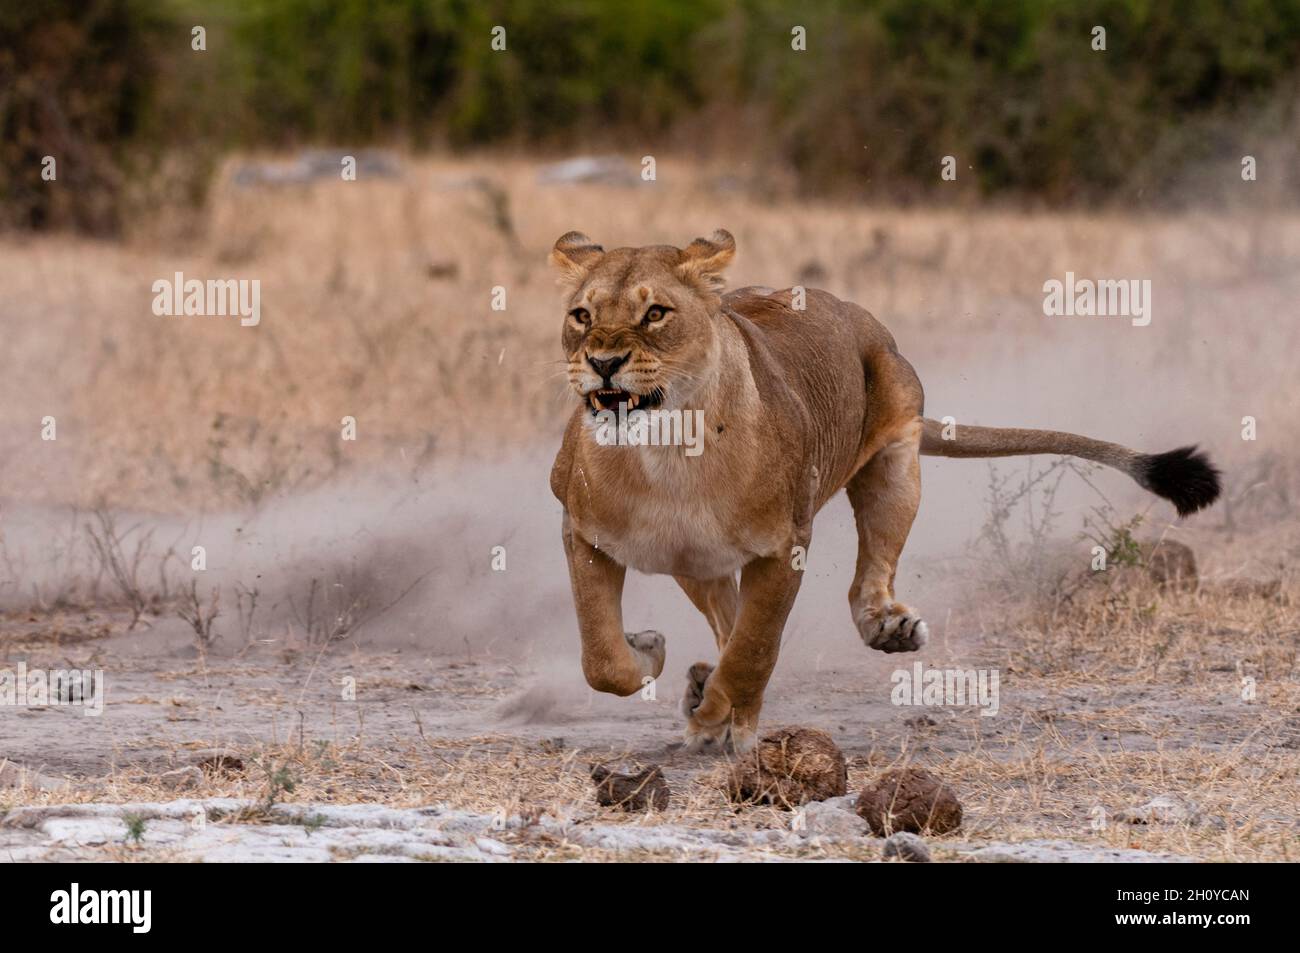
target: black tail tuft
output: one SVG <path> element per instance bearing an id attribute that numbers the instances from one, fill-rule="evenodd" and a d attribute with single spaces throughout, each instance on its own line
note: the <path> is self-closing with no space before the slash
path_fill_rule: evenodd
<path id="1" fill-rule="evenodd" d="M 1220 474 L 1204 453 L 1199 453 L 1194 445 L 1158 454 L 1142 455 L 1137 464 L 1135 478 L 1143 487 L 1173 503 L 1180 517 L 1186 516 L 1212 504 L 1220 494 Z"/>

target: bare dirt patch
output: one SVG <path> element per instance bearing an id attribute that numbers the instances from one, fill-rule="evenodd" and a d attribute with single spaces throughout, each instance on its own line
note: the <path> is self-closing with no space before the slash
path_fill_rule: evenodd
<path id="1" fill-rule="evenodd" d="M 691 842 L 736 835 L 721 853 L 732 859 L 771 857 L 880 859 L 880 841 L 827 822 L 825 813 L 733 804 L 728 797 L 729 759 L 687 753 L 679 744 L 678 698 L 667 684 L 652 699 L 607 699 L 512 659 L 340 646 L 315 658 L 185 658 L 184 643 L 138 655 L 138 635 L 122 634 L 97 643 L 94 657 L 113 672 L 104 716 L 95 718 L 68 707 L 9 709 L 0 723 L 0 743 L 8 759 L 58 786 L 41 787 L 22 777 L 0 792 L 0 804 L 10 812 L 34 805 L 170 802 L 173 798 L 226 798 L 245 806 L 212 819 L 211 824 L 270 823 L 274 808 L 315 811 L 331 804 L 471 811 L 515 857 L 684 856 Z M 1039 672 L 986 651 L 982 660 L 963 650 L 926 658 L 926 665 L 1003 664 L 1000 713 L 986 718 L 975 708 L 913 708 L 890 705 L 888 686 L 897 661 L 848 650 L 820 669 L 777 668 L 766 723 L 820 725 L 847 755 L 849 797 L 900 764 L 925 766 L 955 788 L 965 810 L 960 830 L 928 841 L 937 859 L 965 859 L 991 845 L 1024 844 L 1052 856 L 1040 841 L 1068 841 L 1066 850 L 1135 850 L 1214 860 L 1295 859 L 1300 732 L 1295 683 L 1274 679 L 1251 701 L 1242 700 L 1237 669 L 1219 662 L 1243 650 L 1228 625 L 1219 639 L 1184 646 L 1159 675 L 1139 664 L 1126 675 L 1096 670 Z M 669 809 L 642 814 L 598 806 L 589 767 L 595 762 L 633 771 L 657 763 L 674 792 Z M 85 856 L 167 852 L 169 842 L 108 837 L 76 843 L 14 832 L 0 820 L 0 840 L 16 859 L 47 852 Z M 1195 813 L 1136 823 L 1121 814 L 1163 796 L 1195 804 Z M 64 664 L 67 648 L 23 643 L 28 666 Z M 200 839 L 176 856 L 235 859 Z M 661 851 L 639 834 L 608 834 L 626 828 L 666 828 Z M 353 859 L 345 842 L 302 859 Z M 1177 625 L 1188 610 L 1176 600 L 1164 624 Z M 355 856 L 374 853 L 356 842 Z"/>

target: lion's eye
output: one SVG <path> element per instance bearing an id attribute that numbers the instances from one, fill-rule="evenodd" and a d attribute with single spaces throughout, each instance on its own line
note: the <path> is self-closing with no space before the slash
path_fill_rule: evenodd
<path id="1" fill-rule="evenodd" d="M 577 322 L 585 326 L 590 325 L 591 321 L 590 313 L 585 308 L 577 308 L 569 311 L 569 316 Z"/>
<path id="2" fill-rule="evenodd" d="M 671 309 L 656 305 L 649 308 L 646 312 L 641 323 L 646 324 L 654 323 L 662 320 Z"/>

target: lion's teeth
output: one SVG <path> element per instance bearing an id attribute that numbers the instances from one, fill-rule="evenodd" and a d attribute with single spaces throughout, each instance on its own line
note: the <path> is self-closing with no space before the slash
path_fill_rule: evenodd
<path id="1" fill-rule="evenodd" d="M 629 409 L 635 408 L 639 402 L 639 396 L 635 394 L 629 394 Z"/>

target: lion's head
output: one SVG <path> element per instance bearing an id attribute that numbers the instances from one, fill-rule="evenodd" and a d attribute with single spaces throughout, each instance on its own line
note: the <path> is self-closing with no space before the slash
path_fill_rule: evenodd
<path id="1" fill-rule="evenodd" d="M 570 385 L 595 413 L 628 404 L 627 410 L 682 406 L 707 378 L 717 357 L 715 319 L 724 269 L 734 256 L 736 243 L 730 233 L 719 229 L 709 239 L 699 238 L 683 249 L 670 246 L 613 249 L 608 252 L 581 233 L 569 232 L 557 241 L 551 255 L 567 291 L 562 342 L 567 359 Z"/>

